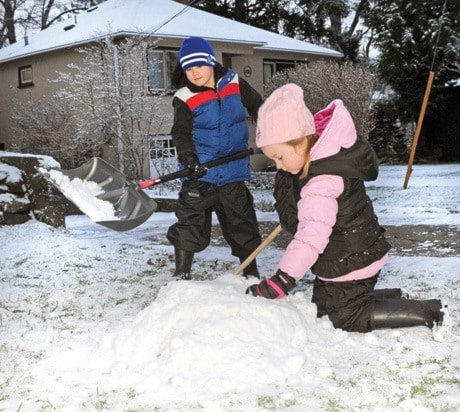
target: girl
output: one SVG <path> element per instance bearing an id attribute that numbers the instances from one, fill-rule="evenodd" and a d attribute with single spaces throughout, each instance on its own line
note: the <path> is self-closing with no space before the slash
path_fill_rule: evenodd
<path id="1" fill-rule="evenodd" d="M 381 328 L 392 328 L 425 325 L 431 328 L 441 323 L 446 315 L 439 300 L 416 301 L 402 298 L 400 289 L 374 290 L 380 271 L 387 260 L 390 247 L 374 213 L 372 202 L 366 194 L 364 181 L 375 180 L 379 171 L 376 155 L 368 143 L 358 139 L 352 118 L 341 100 L 335 100 L 313 117 L 304 102 L 303 89 L 293 84 L 287 84 L 273 92 L 259 110 L 256 141 L 266 156 L 274 160 L 278 170 L 275 182 L 275 205 L 283 228 L 291 233 L 293 237 L 280 261 L 276 275 L 248 288 L 247 293 L 272 299 L 283 297 L 296 286 L 296 282 L 310 269 L 315 276 L 312 300 L 317 306 L 319 317 L 328 315 L 334 326 L 349 331 L 366 332 Z"/>

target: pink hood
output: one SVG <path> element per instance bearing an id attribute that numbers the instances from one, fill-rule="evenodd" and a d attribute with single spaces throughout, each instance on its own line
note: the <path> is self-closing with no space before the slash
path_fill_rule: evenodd
<path id="1" fill-rule="evenodd" d="M 325 108 L 314 115 L 316 129 L 316 133 L 320 138 L 311 150 L 311 161 L 334 155 L 339 152 L 341 148 L 350 148 L 356 141 L 357 135 L 353 120 L 349 112 L 346 108 L 341 100 L 338 99 L 333 101 Z"/>

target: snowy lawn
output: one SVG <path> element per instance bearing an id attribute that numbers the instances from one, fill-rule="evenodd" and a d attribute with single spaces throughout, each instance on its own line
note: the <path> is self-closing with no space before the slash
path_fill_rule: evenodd
<path id="1" fill-rule="evenodd" d="M 297 411 L 460 411 L 459 271 L 460 257 L 446 252 L 446 243 L 440 244 L 435 257 L 392 253 L 388 264 L 383 271 L 378 287 L 403 287 L 415 298 L 443 298 L 448 305 L 454 322 L 453 335 L 447 342 L 434 341 L 428 328 L 422 327 L 357 334 L 334 329 L 328 319 L 317 319 L 315 306 L 310 301 L 312 275 L 307 275 L 295 294 L 278 301 L 270 301 L 243 294 L 251 281 L 231 274 L 238 265 L 223 242 L 215 243 L 194 258 L 193 281 L 175 281 L 170 277 L 174 266 L 172 248 L 165 238 L 166 230 L 175 220 L 173 213 L 155 213 L 146 223 L 128 232 L 115 232 L 94 223 L 85 215 L 68 217 L 66 229 L 58 230 L 33 221 L 19 226 L 0 227 L 0 411 L 10 412 L 49 411 Z M 434 166 L 415 166 L 407 189 L 402 189 L 406 166 L 382 166 L 378 180 L 367 185 L 382 225 L 443 225 L 460 228 L 460 165 Z M 272 242 L 258 258 L 262 274 L 271 276 L 283 251 Z M 276 221 L 276 215 L 266 209 L 271 200 L 270 192 L 254 191 L 260 221 Z M 458 246 L 460 239 L 452 237 L 450 243 Z"/>

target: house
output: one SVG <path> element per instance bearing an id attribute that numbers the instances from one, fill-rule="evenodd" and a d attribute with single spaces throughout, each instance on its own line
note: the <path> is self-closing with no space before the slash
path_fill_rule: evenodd
<path id="1" fill-rule="evenodd" d="M 171 103 L 173 92 L 170 88 L 173 63 L 177 60 L 178 51 L 183 39 L 193 35 L 206 38 L 213 46 L 217 60 L 236 71 L 262 94 L 265 82 L 276 72 L 291 67 L 297 62 L 309 62 L 321 59 L 341 59 L 342 53 L 330 49 L 263 30 L 190 7 L 178 1 L 168 0 L 109 0 L 73 17 L 69 20 L 60 22 L 23 40 L 0 50 L 0 150 L 10 150 L 15 139 L 11 129 L 14 106 L 10 102 L 25 99 L 27 95 L 44 97 L 51 96 L 60 85 L 49 82 L 56 78 L 58 71 L 67 71 L 69 63 L 81 64 L 81 56 L 75 49 L 107 37 L 120 38 L 142 35 L 156 41 L 156 47 L 152 48 L 146 57 L 151 67 L 148 93 L 155 95 L 154 91 L 163 90 L 165 107 L 172 112 Z M 167 139 L 171 124 L 164 124 L 158 134 Z M 252 124 L 251 135 L 255 136 Z"/>

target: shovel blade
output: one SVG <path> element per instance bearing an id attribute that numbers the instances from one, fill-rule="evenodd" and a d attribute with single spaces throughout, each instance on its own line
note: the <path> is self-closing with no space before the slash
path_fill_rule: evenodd
<path id="1" fill-rule="evenodd" d="M 66 170 L 60 170 L 64 175 L 69 177 L 71 179 L 78 178 L 85 181 L 91 181 L 97 183 L 105 192 L 123 188 L 127 181 L 125 177 L 121 172 L 99 157 L 93 157 L 78 168 Z"/>
<path id="2" fill-rule="evenodd" d="M 110 202 L 113 206 L 116 212 L 117 220 L 111 220 L 97 221 L 96 223 L 117 231 L 125 231 L 133 229 L 146 221 L 157 209 L 157 203 L 140 189 L 136 184 L 128 182 L 122 173 L 101 158 L 96 157 L 91 159 L 78 168 L 60 171 L 71 180 L 77 178 L 83 181 L 91 181 L 96 183 L 104 192 L 96 196 L 99 199 Z"/>
<path id="3" fill-rule="evenodd" d="M 144 223 L 157 209 L 157 203 L 143 192 L 142 190 L 134 186 L 129 186 L 122 189 L 122 193 L 120 196 L 120 190 L 113 190 L 97 196 L 97 197 L 113 204 L 116 211 L 116 214 L 119 220 L 97 221 L 97 223 L 113 230 L 120 231 L 125 231 L 130 230 Z"/>

